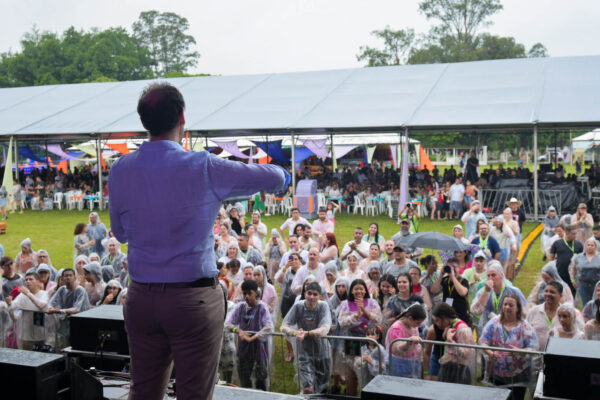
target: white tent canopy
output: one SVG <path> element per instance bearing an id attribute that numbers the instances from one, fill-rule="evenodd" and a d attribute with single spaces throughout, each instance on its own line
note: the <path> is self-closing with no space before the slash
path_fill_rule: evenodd
<path id="1" fill-rule="evenodd" d="M 260 75 L 198 77 L 167 79 L 181 90 L 186 100 L 187 129 L 208 136 L 241 136 L 269 134 L 324 134 L 350 132 L 402 132 L 405 127 L 411 130 L 476 130 L 506 128 L 600 126 L 600 56 L 575 57 L 497 60 L 448 64 L 419 65 Z M 129 81 L 0 89 L 0 134 L 24 136 L 77 135 L 99 134 L 117 136 L 135 136 L 145 132 L 134 109 L 140 92 L 151 81 Z"/>

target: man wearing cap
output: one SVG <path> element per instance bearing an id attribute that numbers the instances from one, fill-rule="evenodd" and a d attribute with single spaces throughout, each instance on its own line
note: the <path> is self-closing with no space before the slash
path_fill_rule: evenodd
<path id="1" fill-rule="evenodd" d="M 482 223 L 479 228 L 479 235 L 474 238 L 471 243 L 474 244 L 479 245 L 480 248 L 484 250 L 485 253 L 489 253 L 489 256 L 497 260 L 500 258 L 500 247 L 498 243 L 494 238 L 489 235 L 489 231 L 490 229 L 488 223 Z"/>
<path id="2" fill-rule="evenodd" d="M 19 349 L 26 350 L 33 350 L 34 345 L 43 345 L 46 338 L 46 324 L 44 310 L 46 307 L 49 299 L 48 294 L 45 290 L 41 290 L 42 285 L 38 274 L 34 272 L 28 272 L 25 277 L 25 285 L 19 287 L 19 295 L 10 303 L 9 313 L 14 322 L 17 318 L 14 312 L 20 309 L 21 313 L 18 319 L 18 328 L 17 339 Z"/>
<path id="3" fill-rule="evenodd" d="M 415 232 L 411 232 L 411 225 L 408 219 L 401 219 L 401 230 L 394 236 L 399 235 L 404 237 L 408 236 Z M 407 257 L 414 260 L 423 254 L 423 249 L 414 247 L 410 247 L 404 246 L 407 253 Z"/>
<path id="4" fill-rule="evenodd" d="M 223 292 L 218 282 L 214 248 L 213 225 L 222 203 L 226 198 L 251 195 L 259 191 L 280 192 L 288 186 L 290 177 L 284 169 L 275 165 L 244 164 L 223 159 L 206 152 L 185 151 L 180 144 L 185 133 L 184 99 L 178 89 L 167 83 L 153 83 L 144 90 L 139 99 L 137 109 L 142 124 L 150 135 L 150 140 L 143 143 L 137 151 L 121 156 L 112 166 L 109 182 L 111 228 L 119 242 L 128 244 L 129 273 L 131 280 L 124 309 L 125 324 L 129 339 L 132 383 L 129 399 L 163 399 L 174 361 L 177 372 L 177 395 L 186 399 L 212 399 L 222 339 L 225 305 Z"/>
<path id="5" fill-rule="evenodd" d="M 459 224 L 458 224 L 453 227 L 453 236 L 458 239 L 463 243 L 466 244 L 470 244 L 470 241 L 466 238 L 464 237 L 463 233 L 463 227 Z"/>
<path id="6" fill-rule="evenodd" d="M 470 210 L 466 211 L 463 215 L 461 219 L 465 226 L 466 231 L 465 234 L 467 238 L 472 236 L 476 230 L 477 220 L 483 220 L 487 223 L 487 219 L 481 211 L 481 205 L 479 200 L 474 200 L 471 204 Z"/>
<path id="7" fill-rule="evenodd" d="M 394 260 L 393 262 L 389 262 L 383 267 L 384 274 L 391 274 L 397 279 L 399 275 L 403 273 L 407 273 L 411 267 L 418 267 L 418 265 L 413 261 L 407 258 L 407 254 L 405 249 L 400 246 L 395 246 L 393 250 Z"/>
<path id="8" fill-rule="evenodd" d="M 469 285 L 469 289 L 468 300 L 471 304 L 478 290 L 484 285 L 487 278 L 487 257 L 483 251 L 479 250 L 473 258 L 473 266 L 463 272 L 462 276 L 468 281 Z"/>
<path id="9" fill-rule="evenodd" d="M 507 203 L 511 210 L 514 217 L 519 225 L 519 232 L 522 232 L 523 225 L 526 220 L 526 216 L 524 212 L 521 207 L 522 202 L 518 200 L 513 196 Z M 517 238 L 520 245 L 520 237 Z"/>

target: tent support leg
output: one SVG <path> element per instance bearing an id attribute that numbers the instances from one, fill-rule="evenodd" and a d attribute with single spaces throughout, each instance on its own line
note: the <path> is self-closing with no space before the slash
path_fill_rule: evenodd
<path id="1" fill-rule="evenodd" d="M 96 139 L 97 155 L 97 171 L 99 186 L 99 209 L 103 211 L 103 189 L 102 174 L 101 151 L 101 142 L 100 135 L 98 134 Z"/>
<path id="2" fill-rule="evenodd" d="M 535 221 L 538 221 L 538 201 L 539 197 L 538 188 L 538 130 L 537 125 L 534 125 L 533 130 L 533 156 L 534 166 L 533 170 L 534 184 L 534 215 Z"/>
<path id="3" fill-rule="evenodd" d="M 296 174 L 295 167 L 296 169 L 295 163 L 296 165 L 295 156 L 295 136 L 293 132 L 291 134 L 291 140 L 292 166 L 291 170 L 292 174 L 291 180 L 292 186 L 292 193 L 295 197 L 296 183 Z"/>

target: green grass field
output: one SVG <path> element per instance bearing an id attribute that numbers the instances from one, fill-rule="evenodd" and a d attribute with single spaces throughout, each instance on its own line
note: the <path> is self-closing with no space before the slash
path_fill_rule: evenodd
<path id="1" fill-rule="evenodd" d="M 24 214 L 10 214 L 8 221 L 8 233 L 0 237 L 0 243 L 4 246 L 5 254 L 14 258 L 19 251 L 19 244 L 26 236 L 31 239 L 34 250 L 45 249 L 49 252 L 53 265 L 58 268 L 72 266 L 73 254 L 73 231 L 76 224 L 80 222 L 87 222 L 89 211 L 77 211 L 55 210 L 46 212 L 26 210 Z M 368 217 L 359 215 L 338 214 L 336 221 L 336 233 L 338 244 L 342 247 L 345 242 L 352 240 L 353 228 L 360 226 L 366 230 L 369 224 L 374 221 L 380 225 L 380 232 L 385 238 L 389 238 L 399 230 L 399 226 L 387 216 Z M 281 338 L 275 338 L 274 343 L 275 351 L 271 379 L 271 391 L 289 393 L 297 393 L 297 387 L 293 381 L 294 371 L 292 364 L 284 364 L 285 345 Z M 539 241 L 534 241 L 526 261 L 515 283 L 527 296 L 535 284 L 535 280 L 543 264 L 539 245 Z M 420 231 L 438 231 L 449 235 L 457 221 L 432 221 L 426 217 L 420 224 Z M 286 217 L 279 215 L 262 218 L 269 229 L 278 228 L 282 224 Z M 109 227 L 110 223 L 107 210 L 99 213 L 102 221 Z M 527 223 L 524 228 L 524 236 L 534 228 L 535 224 Z M 435 254 L 435 251 L 427 250 L 426 254 Z"/>

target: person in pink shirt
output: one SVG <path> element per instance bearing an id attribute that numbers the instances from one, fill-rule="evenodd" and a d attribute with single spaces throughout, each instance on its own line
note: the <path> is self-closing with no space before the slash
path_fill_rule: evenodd
<path id="1" fill-rule="evenodd" d="M 312 230 L 313 236 L 318 243 L 323 244 L 325 243 L 326 239 L 325 237 L 326 233 L 334 233 L 334 223 L 326 217 L 327 213 L 325 208 L 320 208 L 318 212 L 318 219 L 312 223 Z"/>

